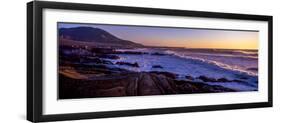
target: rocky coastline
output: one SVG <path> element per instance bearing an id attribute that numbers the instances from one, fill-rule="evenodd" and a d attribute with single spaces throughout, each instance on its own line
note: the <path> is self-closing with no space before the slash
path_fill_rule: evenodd
<path id="1" fill-rule="evenodd" d="M 145 54 L 141 52 L 119 52 L 109 48 L 93 48 L 89 49 L 82 47 L 60 46 L 59 69 L 59 98 L 62 99 L 85 98 L 106 97 L 135 96 L 157 95 L 180 94 L 206 93 L 229 92 L 235 92 L 236 90 L 217 85 L 210 85 L 205 82 L 224 82 L 239 81 L 237 80 L 229 80 L 225 78 L 221 78 L 217 79 L 205 76 L 193 77 L 187 74 L 185 80 L 178 80 L 176 74 L 162 71 L 139 72 L 135 72 L 124 69 L 114 67 L 110 67 L 110 65 L 118 64 L 119 65 L 124 65 L 132 67 L 139 67 L 138 63 L 117 62 L 113 64 L 109 59 L 120 59 L 116 54 Z M 155 65 L 154 68 L 162 69 L 161 65 Z M 166 54 L 154 53 L 153 55 L 164 55 Z"/>
<path id="2" fill-rule="evenodd" d="M 155 46 L 151 46 L 145 41 L 133 41 L 125 39 L 128 36 L 122 37 L 116 36 L 112 33 L 98 26 L 89 26 L 88 24 L 83 26 L 67 27 L 59 26 L 58 34 L 59 46 L 58 84 L 59 88 L 59 99 L 91 98 L 106 97 L 138 96 L 159 95 L 182 94 L 211 93 L 227 92 L 258 91 L 258 78 L 255 74 L 258 72 L 257 61 L 257 51 L 226 49 L 209 49 L 177 47 L 167 47 L 165 43 Z M 245 62 L 245 58 L 250 59 L 251 62 Z"/>
<path id="3" fill-rule="evenodd" d="M 60 64 L 59 71 L 59 98 L 62 99 L 85 98 L 104 97 L 134 96 L 157 95 L 180 94 L 203 93 L 230 92 L 235 92 L 236 90 L 217 85 L 210 85 L 205 82 L 226 82 L 237 81 L 235 80 L 228 80 L 225 78 L 216 79 L 204 76 L 194 77 L 187 75 L 185 80 L 178 80 L 177 75 L 172 73 L 159 71 L 141 72 L 135 72 L 124 69 L 113 67 L 108 67 L 111 65 L 115 65 L 110 61 L 106 59 L 120 59 L 116 54 L 120 53 L 124 54 L 129 52 L 116 52 L 112 49 L 92 48 L 93 49 L 66 47 L 60 47 L 61 52 L 59 63 Z M 132 67 L 139 67 L 138 63 L 116 62 L 115 64 L 121 65 L 126 65 Z M 162 68 L 162 66 L 154 65 L 153 68 Z M 142 54 L 144 53 L 138 52 L 134 52 L 134 54 Z M 154 53 L 153 55 L 159 55 L 159 53 Z"/>

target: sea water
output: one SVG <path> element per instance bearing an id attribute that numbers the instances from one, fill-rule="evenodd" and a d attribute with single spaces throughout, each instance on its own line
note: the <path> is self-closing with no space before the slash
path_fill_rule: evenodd
<path id="1" fill-rule="evenodd" d="M 258 90 L 258 50 L 241 50 L 219 49 L 197 49 L 175 48 L 138 48 L 136 49 L 117 49 L 117 51 L 136 52 L 141 52 L 144 54 L 117 54 L 121 58 L 117 60 L 112 60 L 112 62 L 119 62 L 138 63 L 139 67 L 134 67 L 123 65 L 114 65 L 117 67 L 133 71 L 139 72 L 162 71 L 173 73 L 178 75 L 178 79 L 182 79 L 184 80 L 186 76 L 191 76 L 195 78 L 200 76 L 204 76 L 217 79 L 221 78 L 225 78 L 229 80 L 240 80 L 244 82 L 207 82 L 208 84 L 215 85 L 219 85 L 230 88 L 243 91 L 254 90 Z M 155 65 L 162 67 L 160 68 L 154 68 Z"/>

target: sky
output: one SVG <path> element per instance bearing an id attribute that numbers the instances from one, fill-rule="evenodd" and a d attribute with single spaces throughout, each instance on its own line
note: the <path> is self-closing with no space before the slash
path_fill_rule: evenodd
<path id="1" fill-rule="evenodd" d="M 218 30 L 204 29 L 184 28 L 168 27 L 170 28 L 164 27 L 157 27 L 139 26 L 117 25 L 92 24 L 70 23 L 58 23 L 58 28 L 70 28 L 83 26 L 84 27 L 90 27 L 99 28 L 104 30 L 108 32 L 121 39 L 128 40 L 148 46 L 157 46 L 174 47 L 197 48 L 202 48 L 225 49 L 258 49 L 258 42 L 259 32 L 255 31 L 249 31 L 227 30 Z"/>

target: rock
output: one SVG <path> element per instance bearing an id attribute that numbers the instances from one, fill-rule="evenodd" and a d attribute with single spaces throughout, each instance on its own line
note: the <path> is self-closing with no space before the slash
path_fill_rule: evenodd
<path id="1" fill-rule="evenodd" d="M 198 79 L 200 79 L 205 82 L 216 82 L 218 81 L 214 78 L 210 78 L 205 76 L 199 76 Z"/>
<path id="2" fill-rule="evenodd" d="M 234 80 L 231 81 L 233 82 L 245 82 L 241 80 L 234 79 Z"/>
<path id="3" fill-rule="evenodd" d="M 160 75 L 142 72 L 142 73 L 119 74 L 111 75 L 110 76 L 96 77 L 95 80 L 75 79 L 69 77 L 63 74 L 59 74 L 59 92 L 60 90 L 59 97 L 60 99 L 75 98 L 81 98 L 98 97 L 131 96 L 155 95 L 175 94 L 179 93 L 177 87 L 173 80 L 163 75 Z"/>
<path id="4" fill-rule="evenodd" d="M 185 93 L 183 94 L 194 93 L 199 92 L 198 88 L 191 83 L 183 80 L 174 80 L 174 82 L 177 86 L 179 91 L 179 93 Z"/>
<path id="5" fill-rule="evenodd" d="M 113 60 L 120 59 L 120 57 L 116 55 L 102 54 L 97 54 L 96 56 L 100 58 L 111 59 L 115 59 Z"/>
<path id="6" fill-rule="evenodd" d="M 162 53 L 156 52 L 155 53 L 151 53 L 151 55 L 156 55 L 160 56 L 167 55 Z"/>
<path id="7" fill-rule="evenodd" d="M 181 90 L 181 93 L 189 94 L 192 93 L 196 93 L 200 92 L 199 88 L 198 88 L 195 86 L 189 83 L 186 83 L 184 84 L 180 86 L 179 85 L 179 90 Z"/>
<path id="8" fill-rule="evenodd" d="M 175 79 L 177 78 L 177 74 L 172 73 L 168 72 L 158 71 L 152 71 L 149 73 L 160 74 L 165 75 L 165 76 L 170 78 Z"/>
<path id="9" fill-rule="evenodd" d="M 185 79 L 192 80 L 193 82 L 194 78 L 192 76 L 188 75 L 184 77 L 187 78 Z"/>
<path id="10" fill-rule="evenodd" d="M 178 86 L 180 93 L 186 93 L 184 94 L 195 93 L 205 93 L 222 92 L 234 92 L 235 90 L 223 87 L 224 86 L 213 85 L 209 85 L 202 82 L 189 82 L 181 80 L 175 80 L 175 82 Z"/>
<path id="11" fill-rule="evenodd" d="M 147 73 L 141 73 L 139 77 L 139 89 L 140 87 L 139 94 L 142 95 L 151 95 L 168 94 L 175 94 L 177 93 L 177 89 L 175 84 L 174 84 L 172 79 L 170 79 L 163 75 L 159 75 Z"/>
<path id="12" fill-rule="evenodd" d="M 160 69 L 164 68 L 160 65 L 153 65 L 152 68 L 162 68 Z"/>
<path id="13" fill-rule="evenodd" d="M 104 97 L 136 96 L 151 95 L 183 94 L 202 93 L 227 92 L 231 92 L 236 91 L 222 86 L 212 85 L 202 82 L 193 82 L 198 79 L 194 79 L 194 81 L 176 80 L 177 74 L 166 72 L 153 71 L 151 72 L 133 72 L 118 68 L 110 68 L 106 65 L 100 64 L 95 65 L 81 64 L 82 63 L 76 64 L 73 63 L 69 66 L 59 66 L 59 99 L 89 98 Z M 191 76 L 187 76 L 187 78 L 192 79 Z M 210 78 L 207 79 L 210 80 Z"/>
<path id="14" fill-rule="evenodd" d="M 245 80 L 249 78 L 243 76 L 239 78 Z"/>
<path id="15" fill-rule="evenodd" d="M 74 67 L 79 73 L 84 74 L 90 73 L 105 74 L 121 73 L 128 73 L 132 71 L 125 70 L 127 69 L 109 67 L 107 65 L 101 64 L 84 64 L 78 63 L 80 64 L 70 64 L 70 66 Z M 60 68 L 62 68 L 61 66 Z"/>
<path id="16" fill-rule="evenodd" d="M 246 70 L 254 71 L 258 71 L 258 68 L 249 68 Z"/>
<path id="17" fill-rule="evenodd" d="M 115 54 L 129 54 L 138 55 L 149 54 L 145 52 L 129 51 L 116 51 Z"/>
<path id="18" fill-rule="evenodd" d="M 124 62 L 120 61 L 121 62 L 116 62 L 116 64 L 121 65 L 125 65 L 133 67 L 139 67 L 139 66 L 137 62 L 133 63 Z"/>
<path id="19" fill-rule="evenodd" d="M 228 82 L 231 81 L 225 78 L 220 78 L 216 80 L 218 81 L 216 82 Z"/>
<path id="20" fill-rule="evenodd" d="M 110 48 L 92 48 L 90 51 L 93 53 L 106 54 L 110 54 L 115 52 L 114 49 Z"/>
<path id="21" fill-rule="evenodd" d="M 175 84 L 177 85 L 181 85 L 186 83 L 186 81 L 182 80 L 174 80 Z"/>
<path id="22" fill-rule="evenodd" d="M 115 96 L 113 97 L 122 96 L 126 96 L 126 91 L 124 87 L 113 87 L 115 88 L 105 89 L 95 90 L 95 95 L 98 95 L 100 97 L 104 97 Z"/>
<path id="23" fill-rule="evenodd" d="M 219 92 L 235 92 L 235 90 L 228 88 L 218 85 L 209 85 L 201 83 L 199 83 L 203 85 L 199 85 L 202 87 L 198 90 L 202 91 L 202 93 L 206 93 Z"/>
<path id="24" fill-rule="evenodd" d="M 192 81 L 197 82 L 199 82 L 203 83 L 204 81 L 200 79 L 196 78 Z"/>
<path id="25" fill-rule="evenodd" d="M 102 64 L 114 64 L 110 61 L 99 58 L 93 57 L 86 57 L 80 60 L 82 63 L 89 63 Z"/>

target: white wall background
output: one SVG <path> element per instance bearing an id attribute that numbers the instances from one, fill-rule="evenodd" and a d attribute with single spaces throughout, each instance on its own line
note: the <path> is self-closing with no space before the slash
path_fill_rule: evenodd
<path id="1" fill-rule="evenodd" d="M 76 123 L 89 123 L 93 122 L 104 123 L 116 122 L 129 123 L 159 122 L 163 123 L 178 122 L 176 123 L 183 122 L 210 123 L 214 122 L 219 123 L 234 123 L 253 122 L 257 123 L 272 122 L 280 122 L 281 106 L 281 76 L 278 74 L 281 74 L 281 38 L 279 34 L 281 33 L 281 6 L 280 8 L 281 3 L 277 0 L 198 0 L 117 0 L 80 0 L 83 1 L 90 1 L 97 4 L 119 5 L 144 7 L 165 8 L 173 9 L 194 10 L 205 11 L 224 12 L 237 13 L 274 15 L 274 68 L 274 108 L 269 108 L 249 109 L 225 111 L 200 112 L 194 113 L 171 114 L 165 115 L 139 116 L 133 117 L 113 118 L 89 120 L 70 121 Z M 26 105 L 26 3 L 30 0 L 2 0 L 0 6 L 1 11 L 0 12 L 1 17 L 0 22 L 0 59 L 0 78 L 1 76 L 0 93 L 1 100 L 0 103 L 0 123 L 28 123 L 25 119 Z M 68 123 L 69 121 L 64 121 Z"/>

